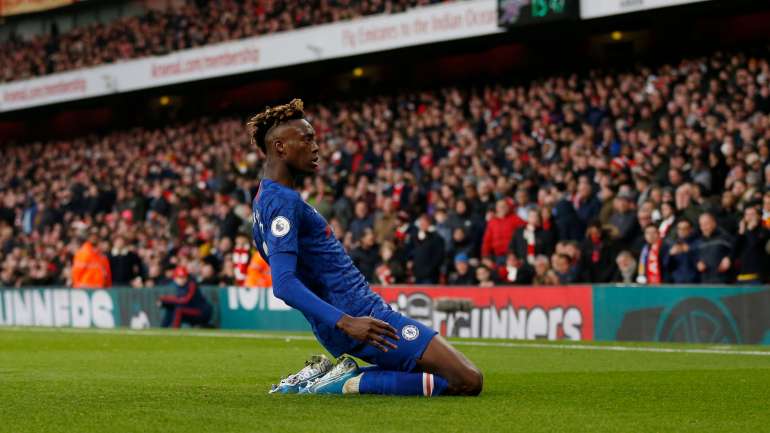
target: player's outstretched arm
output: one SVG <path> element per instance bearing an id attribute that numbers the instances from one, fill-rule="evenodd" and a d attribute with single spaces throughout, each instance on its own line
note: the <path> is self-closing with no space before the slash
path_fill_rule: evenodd
<path id="1" fill-rule="evenodd" d="M 385 322 L 371 317 L 351 317 L 323 300 L 305 286 L 296 276 L 296 270 L 297 256 L 292 253 L 278 253 L 271 255 L 270 260 L 274 295 L 292 307 L 309 316 L 316 318 L 326 325 L 338 328 L 351 337 L 359 341 L 364 341 L 381 350 L 386 351 L 388 347 L 395 349 L 397 347 L 385 338 L 398 339 L 395 329 Z"/>

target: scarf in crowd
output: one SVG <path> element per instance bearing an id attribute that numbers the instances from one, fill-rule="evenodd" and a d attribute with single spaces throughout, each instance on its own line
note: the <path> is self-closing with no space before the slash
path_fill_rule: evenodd
<path id="1" fill-rule="evenodd" d="M 673 225 L 675 221 L 675 217 L 671 216 L 666 219 L 662 221 L 659 227 L 659 232 L 661 237 L 664 238 L 667 236 L 668 232 Z"/>
<path id="2" fill-rule="evenodd" d="M 645 245 L 641 253 L 639 265 L 639 283 L 656 284 L 662 282 L 660 267 L 660 249 L 662 240 L 658 240 L 655 244 L 649 245 Z"/>
<path id="3" fill-rule="evenodd" d="M 523 236 L 527 243 L 527 255 L 526 259 L 528 263 L 533 264 L 535 257 L 535 230 L 531 229 L 527 226 L 524 231 Z"/>

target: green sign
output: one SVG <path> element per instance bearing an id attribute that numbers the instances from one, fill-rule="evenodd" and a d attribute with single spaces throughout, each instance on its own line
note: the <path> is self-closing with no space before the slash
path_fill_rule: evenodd
<path id="1" fill-rule="evenodd" d="M 270 288 L 252 288 L 229 287 L 220 289 L 219 295 L 220 323 L 222 328 L 294 331 L 302 331 L 311 330 L 308 322 L 300 312 L 289 307 L 282 301 L 274 296 Z"/>
<path id="2" fill-rule="evenodd" d="M 702 286 L 594 286 L 595 339 L 607 341 L 653 341 L 736 344 L 770 344 L 770 290 L 764 287 L 734 286 L 714 287 Z"/>

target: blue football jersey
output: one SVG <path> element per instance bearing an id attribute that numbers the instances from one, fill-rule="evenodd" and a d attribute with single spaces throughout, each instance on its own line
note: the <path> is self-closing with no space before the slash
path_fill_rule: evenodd
<path id="1" fill-rule="evenodd" d="M 295 191 L 269 179 L 263 179 L 253 203 L 253 238 L 259 252 L 269 265 L 271 256 L 277 253 L 291 253 L 297 256 L 297 279 L 324 301 L 352 317 L 367 316 L 384 308 L 389 308 L 379 295 L 372 291 L 361 272 L 357 269 L 339 241 L 335 237 L 327 221 Z M 350 338 L 335 327 L 322 323 L 303 312 L 320 342 L 335 356 L 347 353 L 360 343 Z"/>

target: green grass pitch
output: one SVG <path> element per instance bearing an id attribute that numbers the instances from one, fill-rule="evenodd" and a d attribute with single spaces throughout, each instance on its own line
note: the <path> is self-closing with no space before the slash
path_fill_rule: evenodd
<path id="1" fill-rule="evenodd" d="M 260 338 L 258 334 L 211 332 L 112 332 L 0 329 L 0 433 L 89 432 L 293 432 L 559 432 L 770 432 L 770 355 L 592 350 L 545 346 L 459 346 L 485 373 L 485 392 L 478 398 L 418 398 L 366 396 L 269 396 L 266 391 L 282 375 L 298 370 L 307 356 L 320 352 L 320 346 L 310 339 Z M 731 347 L 727 351 L 770 351 L 761 347 Z M 671 349 L 691 349 L 695 346 L 669 345 Z"/>

